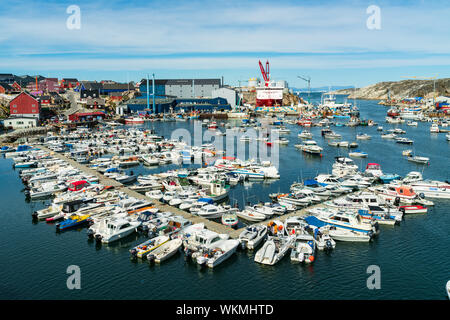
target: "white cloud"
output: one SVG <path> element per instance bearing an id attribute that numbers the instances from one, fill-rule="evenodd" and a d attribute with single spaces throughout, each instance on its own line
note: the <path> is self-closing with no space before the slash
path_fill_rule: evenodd
<path id="1" fill-rule="evenodd" d="M 177 69 L 181 70 L 219 68 L 236 69 L 252 67 L 260 56 L 248 54 L 235 57 L 234 52 L 261 52 L 306 53 L 306 55 L 295 55 L 266 57 L 280 69 L 298 68 L 307 69 L 390 67 L 420 65 L 449 65 L 449 56 L 436 56 L 437 53 L 450 54 L 448 27 L 449 8 L 381 6 L 382 29 L 374 31 L 366 29 L 366 7 L 360 3 L 353 5 L 324 5 L 306 6 L 291 4 L 269 3 L 201 2 L 175 2 L 166 6 L 150 4 L 146 7 L 114 6 L 114 11 L 108 3 L 80 4 L 82 17 L 80 30 L 69 30 L 65 28 L 67 16 L 64 6 L 58 3 L 29 7 L 16 2 L 13 15 L 6 11 L 0 13 L 0 27 L 3 32 L 0 36 L 0 68 L 15 66 L 32 70 L 112 70 Z M 145 55 L 191 53 L 188 57 L 170 58 L 158 57 L 145 59 Z M 359 57 L 351 54 L 316 56 L 312 53 L 340 53 L 373 52 L 373 56 L 363 54 Z M 223 57 L 216 55 L 195 57 L 195 53 L 224 53 Z M 390 51 L 403 52 L 404 56 L 390 53 Z M 121 59 L 116 56 L 129 55 L 128 59 Z M 92 54 L 90 58 L 79 53 Z"/>

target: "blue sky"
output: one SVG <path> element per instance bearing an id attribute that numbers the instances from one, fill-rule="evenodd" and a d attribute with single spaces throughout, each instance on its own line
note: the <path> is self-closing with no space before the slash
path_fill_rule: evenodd
<path id="1" fill-rule="evenodd" d="M 287 80 L 291 87 L 303 87 L 307 84 L 299 79 L 296 75 L 311 75 L 313 87 L 328 85 L 354 85 L 358 87 L 381 81 L 402 80 L 410 76 L 429 77 L 437 75 L 441 78 L 450 76 L 450 36 L 449 27 L 450 5 L 448 0 L 408 1 L 339 1 L 233 1 L 202 1 L 130 1 L 38 0 L 32 1 L 0 0 L 0 72 L 10 72 L 16 74 L 41 74 L 45 76 L 72 77 L 88 80 L 110 79 L 120 81 L 136 81 L 154 72 L 157 78 L 177 78 L 224 77 L 226 83 L 234 85 L 251 77 L 261 77 L 257 60 L 270 60 L 272 78 Z M 365 10 L 371 5 L 378 5 L 381 11 L 381 30 L 369 30 L 365 24 L 369 16 Z M 65 11 L 72 4 L 81 8 L 81 30 L 70 30 L 65 26 L 69 15 Z"/>

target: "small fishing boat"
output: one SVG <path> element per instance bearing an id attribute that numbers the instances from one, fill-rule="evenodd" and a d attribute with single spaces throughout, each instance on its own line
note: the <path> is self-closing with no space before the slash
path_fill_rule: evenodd
<path id="1" fill-rule="evenodd" d="M 141 124 L 144 124 L 144 119 L 139 117 L 132 117 L 130 118 L 126 118 L 125 120 L 125 124 L 134 125 L 139 124 L 137 125 Z"/>
<path id="2" fill-rule="evenodd" d="M 86 225 L 90 220 L 90 216 L 89 214 L 83 215 L 79 215 L 76 214 L 72 215 L 67 219 L 62 222 L 57 224 L 56 226 L 56 230 L 59 231 L 63 231 L 68 229 Z"/>
<path id="3" fill-rule="evenodd" d="M 304 263 L 308 264 L 314 262 L 315 258 L 315 254 L 316 248 L 315 242 L 313 236 L 306 234 L 299 234 L 295 236 L 295 240 L 293 241 L 291 253 L 290 257 L 291 261 L 300 263 Z"/>
<path id="4" fill-rule="evenodd" d="M 284 257 L 290 248 L 294 240 L 294 236 L 269 236 L 268 239 L 260 249 L 256 253 L 254 259 L 255 262 L 268 265 L 274 265 Z"/>
<path id="5" fill-rule="evenodd" d="M 33 213 L 33 217 L 35 217 L 38 219 L 46 219 L 54 216 L 60 213 L 62 209 L 63 206 L 61 205 L 52 205 L 44 209 L 36 211 Z"/>
<path id="6" fill-rule="evenodd" d="M 245 210 L 237 212 L 236 214 L 238 217 L 248 221 L 255 222 L 263 221 L 263 220 L 267 219 L 265 214 L 260 213 L 253 210 L 245 209 Z"/>
<path id="7" fill-rule="evenodd" d="M 400 138 L 395 138 L 396 142 L 396 143 L 403 144 L 413 144 L 414 141 L 405 137 L 398 137 Z"/>
<path id="8" fill-rule="evenodd" d="M 394 133 L 389 133 L 385 134 L 382 134 L 381 137 L 383 139 L 393 139 L 397 138 L 397 135 Z"/>
<path id="9" fill-rule="evenodd" d="M 154 238 L 150 239 L 139 245 L 130 250 L 131 257 L 134 258 L 143 258 L 149 254 L 151 252 L 162 245 L 170 240 L 169 236 L 163 235 L 162 236 L 158 236 Z"/>
<path id="10" fill-rule="evenodd" d="M 146 258 L 150 261 L 154 260 L 156 263 L 160 263 L 166 260 L 167 260 L 178 252 L 182 245 L 182 240 L 178 238 L 171 240 L 163 244 L 159 247 L 153 250 Z"/>
<path id="11" fill-rule="evenodd" d="M 431 160 L 427 157 L 415 156 L 409 156 L 407 157 L 408 161 L 421 164 L 429 164 L 429 160 Z"/>
<path id="12" fill-rule="evenodd" d="M 420 205 L 402 205 L 404 206 L 399 206 L 398 209 L 399 210 L 403 212 L 405 213 L 403 214 L 422 214 L 427 213 L 427 208 Z"/>
<path id="13" fill-rule="evenodd" d="M 305 130 L 301 131 L 298 135 L 299 138 L 306 139 L 312 139 L 313 135 L 308 131 Z"/>
<path id="14" fill-rule="evenodd" d="M 356 135 L 356 139 L 361 140 L 370 140 L 371 138 L 371 136 L 367 134 L 364 134 L 360 133 Z"/>
<path id="15" fill-rule="evenodd" d="M 379 178 L 383 184 L 388 184 L 393 181 L 402 178 L 397 174 L 384 174 L 380 176 L 379 177 Z"/>
<path id="16" fill-rule="evenodd" d="M 358 150 L 354 150 L 356 151 L 349 152 L 349 156 L 351 157 L 358 158 L 367 158 L 368 156 L 369 155 L 365 152 Z"/>
<path id="17" fill-rule="evenodd" d="M 439 133 L 440 129 L 439 130 L 439 125 L 437 123 L 433 123 L 430 128 L 430 132 L 433 133 Z"/>
<path id="18" fill-rule="evenodd" d="M 210 268 L 214 268 L 227 259 L 234 253 L 239 245 L 239 240 L 231 239 L 221 239 L 214 242 L 209 245 L 204 246 L 200 251 L 201 253 L 196 258 L 196 262 L 200 265 L 205 265 Z"/>
<path id="19" fill-rule="evenodd" d="M 145 196 L 158 201 L 162 200 L 162 199 L 164 195 L 161 190 L 153 190 L 145 193 Z"/>
<path id="20" fill-rule="evenodd" d="M 256 248 L 262 241 L 266 235 L 267 233 L 267 227 L 263 225 L 255 225 L 247 227 L 246 227 L 244 231 L 243 230 L 239 236 L 239 240 L 243 248 L 245 247 L 251 250 Z"/>

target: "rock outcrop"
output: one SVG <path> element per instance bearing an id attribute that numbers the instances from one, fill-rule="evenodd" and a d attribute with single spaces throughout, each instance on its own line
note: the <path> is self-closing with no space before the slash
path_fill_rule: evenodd
<path id="1" fill-rule="evenodd" d="M 363 88 L 351 89 L 345 89 L 334 91 L 335 94 L 348 94 L 350 99 L 367 99 L 382 100 L 387 99 L 389 94 L 391 99 L 398 99 L 410 97 L 420 97 L 429 98 L 433 97 L 433 93 L 434 85 L 433 80 L 406 80 L 402 81 L 381 82 Z M 444 79 L 435 79 L 435 96 L 450 96 L 450 78 L 446 78 Z"/>

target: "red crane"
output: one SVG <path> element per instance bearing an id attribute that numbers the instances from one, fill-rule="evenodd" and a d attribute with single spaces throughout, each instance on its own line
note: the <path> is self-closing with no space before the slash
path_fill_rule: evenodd
<path id="1" fill-rule="evenodd" d="M 260 60 L 259 63 L 259 65 L 263 78 L 265 82 L 265 86 L 268 87 L 269 85 L 270 78 L 269 67 L 269 62 L 267 59 L 266 64 L 266 66 L 265 70 L 263 65 Z"/>

